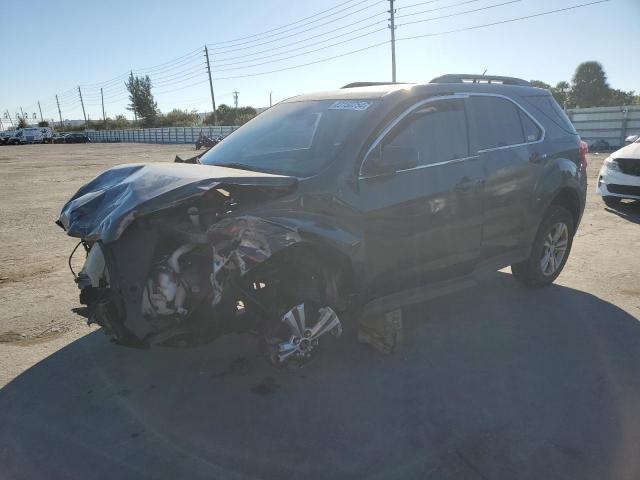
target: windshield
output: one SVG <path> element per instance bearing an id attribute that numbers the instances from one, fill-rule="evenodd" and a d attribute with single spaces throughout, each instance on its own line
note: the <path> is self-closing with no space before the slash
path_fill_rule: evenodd
<path id="1" fill-rule="evenodd" d="M 374 106 L 374 100 L 322 100 L 282 103 L 269 109 L 235 132 L 202 157 L 201 163 L 209 165 L 231 166 L 275 173 L 304 176 L 316 172 L 334 158 L 366 111 L 371 110 Z"/>

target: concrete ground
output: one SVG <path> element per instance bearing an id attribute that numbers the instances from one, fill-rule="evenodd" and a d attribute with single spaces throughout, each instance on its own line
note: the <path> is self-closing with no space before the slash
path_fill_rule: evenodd
<path id="1" fill-rule="evenodd" d="M 65 262 L 74 242 L 52 223 L 64 202 L 79 186 L 110 165 L 127 162 L 172 160 L 174 154 L 189 155 L 189 146 L 113 145 L 42 145 L 0 148 L 0 384 L 0 478 L 280 478 L 293 475 L 306 478 L 569 479 L 640 479 L 640 256 L 640 204 L 632 203 L 610 211 L 593 192 L 598 169 L 605 155 L 590 155 L 590 184 L 588 205 L 567 266 L 553 287 L 532 291 L 516 285 L 508 271 L 492 273 L 478 287 L 404 310 L 406 345 L 401 353 L 385 357 L 344 337 L 307 368 L 293 373 L 276 372 L 259 354 L 255 337 L 232 335 L 204 347 L 182 350 L 159 348 L 143 351 L 114 346 L 70 310 L 77 305 L 77 293 Z"/>

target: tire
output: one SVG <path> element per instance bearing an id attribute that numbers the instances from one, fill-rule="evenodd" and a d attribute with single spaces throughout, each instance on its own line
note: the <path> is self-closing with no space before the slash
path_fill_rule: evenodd
<path id="1" fill-rule="evenodd" d="M 253 312 L 252 316 L 259 315 L 262 319 L 258 328 L 261 334 L 264 351 L 269 362 L 277 368 L 296 369 L 305 365 L 318 354 L 330 337 L 339 336 L 342 332 L 342 325 L 340 320 L 327 299 L 324 269 L 315 262 L 293 256 L 289 264 L 280 264 L 276 271 L 270 272 L 264 280 L 258 278 L 254 280 L 266 286 L 254 293 L 256 302 L 250 300 L 246 303 L 248 308 L 254 303 L 260 303 L 263 307 L 261 312 Z"/>
<path id="2" fill-rule="evenodd" d="M 575 226 L 573 218 L 569 211 L 564 207 L 559 205 L 552 205 L 547 211 L 539 227 L 528 259 L 511 266 L 512 273 L 515 279 L 529 287 L 543 287 L 552 283 L 559 275 L 563 269 L 570 254 L 573 239 L 575 232 Z"/>
<path id="3" fill-rule="evenodd" d="M 610 208 L 614 208 L 618 207 L 622 199 L 623 198 L 611 196 L 603 196 L 602 198 L 604 203 Z"/>

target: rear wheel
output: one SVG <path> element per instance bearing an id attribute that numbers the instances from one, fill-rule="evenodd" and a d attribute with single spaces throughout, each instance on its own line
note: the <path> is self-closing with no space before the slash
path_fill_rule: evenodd
<path id="1" fill-rule="evenodd" d="M 609 207 L 613 208 L 618 207 L 622 199 L 620 197 L 608 196 L 603 196 L 602 198 L 604 203 Z"/>
<path id="2" fill-rule="evenodd" d="M 527 260 L 511 266 L 513 276 L 519 281 L 528 286 L 535 287 L 542 287 L 550 284 L 558 277 L 567 261 L 571 249 L 575 228 L 573 218 L 567 209 L 559 205 L 552 205 L 541 223 L 532 247 L 530 256 Z"/>

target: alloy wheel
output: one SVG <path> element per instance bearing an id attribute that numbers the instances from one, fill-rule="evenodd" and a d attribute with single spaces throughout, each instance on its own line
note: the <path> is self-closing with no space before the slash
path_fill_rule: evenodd
<path id="1" fill-rule="evenodd" d="M 569 238 L 569 230 L 567 226 L 564 222 L 558 222 L 551 228 L 545 238 L 542 255 L 540 262 L 540 268 L 544 276 L 552 276 L 561 266 L 566 254 Z"/>

